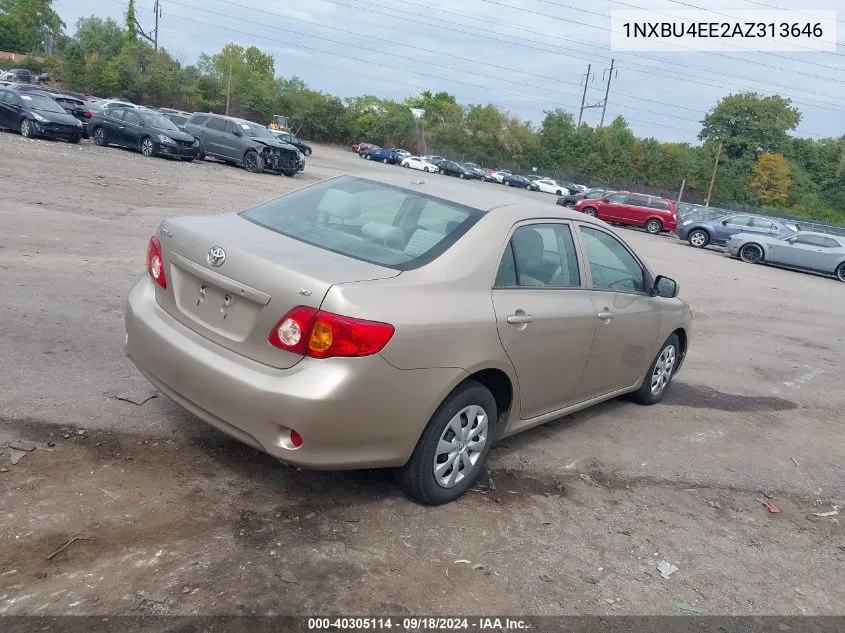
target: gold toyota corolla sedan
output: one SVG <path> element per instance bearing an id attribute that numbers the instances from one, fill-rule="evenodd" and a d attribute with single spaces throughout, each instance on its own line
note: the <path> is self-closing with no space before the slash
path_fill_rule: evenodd
<path id="1" fill-rule="evenodd" d="M 243 212 L 166 218 L 148 243 L 147 272 L 132 289 L 126 304 L 126 354 L 155 387 L 195 415 L 233 437 L 293 465 L 316 469 L 394 467 L 405 492 L 422 503 L 439 504 L 454 500 L 473 485 L 496 440 L 625 393 L 644 405 L 659 402 L 683 362 L 690 341 L 692 316 L 673 279 L 653 274 L 631 248 L 602 221 L 499 189 L 397 171 L 375 177 L 341 176 L 296 190 Z"/>

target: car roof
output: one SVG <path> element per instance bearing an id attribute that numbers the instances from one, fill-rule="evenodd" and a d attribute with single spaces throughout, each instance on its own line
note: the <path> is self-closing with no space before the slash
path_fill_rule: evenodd
<path id="1" fill-rule="evenodd" d="M 404 170 L 387 170 L 383 173 L 350 174 L 353 177 L 411 190 L 485 212 L 507 208 L 513 211 L 516 216 L 558 218 L 598 224 L 604 224 L 600 221 L 596 221 L 590 216 L 554 205 L 539 206 L 536 201 L 510 192 L 505 188 L 468 186 L 466 182 L 452 178 L 446 179 L 436 175 L 429 177 L 418 174 L 409 174 Z"/>
<path id="2" fill-rule="evenodd" d="M 843 236 L 829 234 L 825 233 L 810 231 L 799 231 L 792 236 L 812 236 L 830 238 L 834 239 L 839 238 L 837 241 L 841 242 Z"/>

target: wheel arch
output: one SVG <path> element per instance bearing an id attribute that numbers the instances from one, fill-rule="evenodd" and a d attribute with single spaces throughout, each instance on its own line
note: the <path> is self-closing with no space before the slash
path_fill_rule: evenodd
<path id="1" fill-rule="evenodd" d="M 680 350 L 679 351 L 680 360 L 677 367 L 676 372 L 681 368 L 686 357 L 688 346 L 688 333 L 683 327 L 679 327 L 671 333 L 675 334 L 678 338 Z"/>
<path id="2" fill-rule="evenodd" d="M 660 216 L 654 215 L 649 215 L 646 219 L 643 226 L 647 226 L 652 220 L 656 221 L 660 223 L 661 229 L 665 229 L 666 225 L 664 220 Z"/>

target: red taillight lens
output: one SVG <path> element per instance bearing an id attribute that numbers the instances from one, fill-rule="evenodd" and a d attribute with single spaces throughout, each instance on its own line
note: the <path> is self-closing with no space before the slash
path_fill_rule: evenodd
<path id="1" fill-rule="evenodd" d="M 315 358 L 344 357 L 361 357 L 377 353 L 385 347 L 395 332 L 395 328 L 390 324 L 347 317 L 299 305 L 287 313 L 272 330 L 268 339 L 270 344 L 276 347 Z"/>
<path id="2" fill-rule="evenodd" d="M 298 432 L 291 430 L 290 433 L 290 439 L 291 445 L 295 448 L 299 448 L 303 443 L 302 438 Z"/>
<path id="3" fill-rule="evenodd" d="M 92 118 L 93 114 L 94 113 L 90 111 L 86 111 L 84 114 L 85 117 L 89 119 Z"/>
<path id="4" fill-rule="evenodd" d="M 156 236 L 152 236 L 148 244 L 147 255 L 147 265 L 148 271 L 152 279 L 161 287 L 165 289 L 167 288 L 162 252 L 160 243 Z"/>

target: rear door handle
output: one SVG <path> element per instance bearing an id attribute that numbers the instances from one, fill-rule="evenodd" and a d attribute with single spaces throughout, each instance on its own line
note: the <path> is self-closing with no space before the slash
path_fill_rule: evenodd
<path id="1" fill-rule="evenodd" d="M 614 313 L 608 310 L 605 310 L 596 314 L 597 318 L 604 320 L 608 320 L 614 317 Z"/>
<path id="2" fill-rule="evenodd" d="M 508 324 L 525 324 L 530 323 L 533 319 L 532 315 L 524 314 L 517 314 L 508 316 L 506 320 Z"/>

